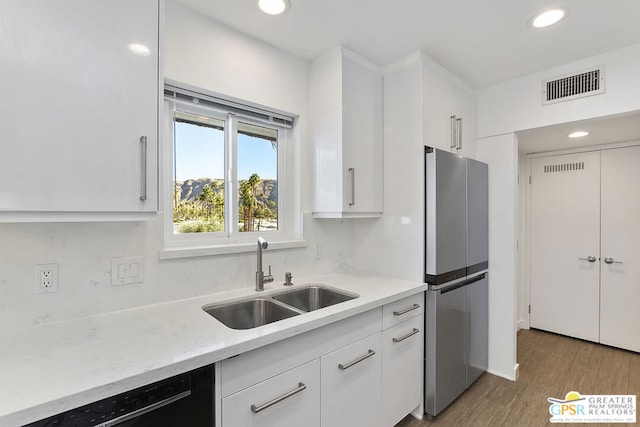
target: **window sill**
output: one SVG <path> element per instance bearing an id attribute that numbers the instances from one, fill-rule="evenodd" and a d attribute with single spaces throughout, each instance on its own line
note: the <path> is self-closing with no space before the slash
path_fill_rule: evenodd
<path id="1" fill-rule="evenodd" d="M 219 255 L 240 253 L 255 252 L 257 248 L 255 242 L 250 243 L 241 243 L 225 244 L 206 246 L 177 247 L 173 248 L 165 248 L 159 251 L 158 255 L 159 259 L 173 259 L 188 258 Z M 303 248 L 308 246 L 308 241 L 304 240 L 289 240 L 285 241 L 279 241 L 269 242 L 269 251 L 296 248 Z"/>

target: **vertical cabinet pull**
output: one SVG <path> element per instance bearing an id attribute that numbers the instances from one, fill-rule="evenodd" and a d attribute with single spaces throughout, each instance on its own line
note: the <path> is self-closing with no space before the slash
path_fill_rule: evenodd
<path id="1" fill-rule="evenodd" d="M 349 206 L 353 206 L 356 204 L 355 195 L 355 168 L 350 168 L 348 169 L 350 180 L 350 184 L 351 190 Z"/>
<path id="2" fill-rule="evenodd" d="M 306 385 L 299 381 L 298 387 L 270 401 L 258 406 L 252 404 L 250 408 L 253 413 L 258 413 L 286 399 L 306 389 Z"/>
<path id="3" fill-rule="evenodd" d="M 450 146 L 451 149 L 457 148 L 457 137 L 456 133 L 457 129 L 456 122 L 456 117 L 457 116 L 453 115 L 449 117 L 451 118 L 450 119 L 451 135 Z"/>
<path id="4" fill-rule="evenodd" d="M 147 200 L 147 136 L 140 136 L 140 145 L 141 173 L 141 177 L 140 200 L 143 201 Z"/>
<path id="5" fill-rule="evenodd" d="M 461 151 L 462 147 L 462 118 L 457 118 L 456 121 L 457 125 L 456 134 L 457 140 L 456 149 Z"/>
<path id="6" fill-rule="evenodd" d="M 420 332 L 420 330 L 415 328 L 413 328 L 412 331 L 400 337 L 396 338 L 392 338 L 392 340 L 394 343 L 398 343 L 403 341 L 412 336 Z"/>
<path id="7" fill-rule="evenodd" d="M 338 367 L 341 370 L 345 370 L 357 364 L 374 355 L 375 355 L 375 351 L 369 349 L 367 354 L 363 355 L 352 361 L 348 363 L 344 364 L 339 364 Z"/>

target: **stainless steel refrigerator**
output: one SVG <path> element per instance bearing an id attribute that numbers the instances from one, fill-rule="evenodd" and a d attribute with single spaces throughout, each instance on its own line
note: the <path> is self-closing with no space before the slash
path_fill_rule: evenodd
<path id="1" fill-rule="evenodd" d="M 425 412 L 429 415 L 436 416 L 462 393 L 488 368 L 488 168 L 487 164 L 452 153 L 425 146 L 425 281 L 428 285 L 425 308 Z"/>

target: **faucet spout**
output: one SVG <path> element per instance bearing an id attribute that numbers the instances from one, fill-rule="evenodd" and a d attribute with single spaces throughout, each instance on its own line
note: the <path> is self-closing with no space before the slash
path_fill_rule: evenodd
<path id="1" fill-rule="evenodd" d="M 255 291 L 264 291 L 264 283 L 267 282 L 268 283 L 273 281 L 273 277 L 271 274 L 271 266 L 269 266 L 269 274 L 265 276 L 262 265 L 262 250 L 268 248 L 268 243 L 263 237 L 259 237 L 257 241 L 257 261 L 256 282 Z"/>

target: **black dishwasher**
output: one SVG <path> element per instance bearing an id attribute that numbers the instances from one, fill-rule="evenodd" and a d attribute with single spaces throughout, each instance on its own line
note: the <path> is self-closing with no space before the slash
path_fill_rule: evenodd
<path id="1" fill-rule="evenodd" d="M 205 367 L 163 380 L 50 417 L 27 425 L 26 427 L 108 427 L 112 426 L 127 427 L 210 427 L 214 427 L 213 390 L 214 381 L 213 374 L 213 365 Z"/>

